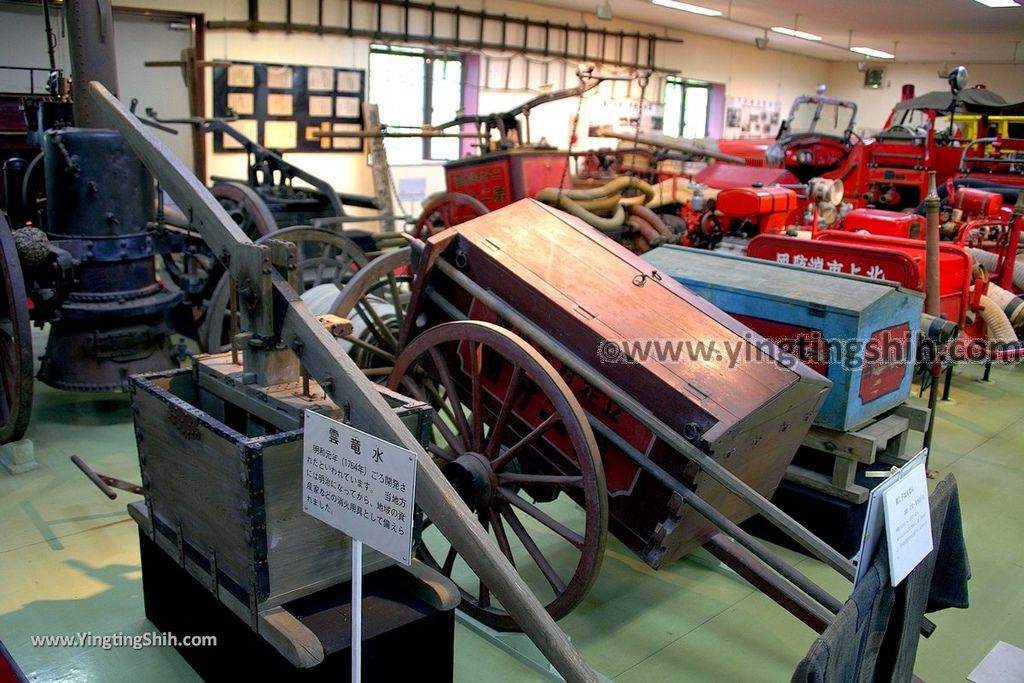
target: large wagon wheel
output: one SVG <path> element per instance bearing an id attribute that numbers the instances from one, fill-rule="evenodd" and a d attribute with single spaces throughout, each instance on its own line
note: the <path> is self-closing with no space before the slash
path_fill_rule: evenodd
<path id="1" fill-rule="evenodd" d="M 242 230 L 253 239 L 275 232 L 278 228 L 276 221 L 263 199 L 250 187 L 240 182 L 228 181 L 214 184 L 211 193 Z"/>
<path id="2" fill-rule="evenodd" d="M 4 216 L 0 213 L 0 444 L 20 440 L 27 429 L 31 413 L 33 392 L 33 363 L 31 341 L 31 332 L 25 287 L 19 259 L 12 232 Z"/>
<path id="3" fill-rule="evenodd" d="M 332 301 L 324 306 L 324 310 L 312 309 L 314 313 L 330 313 L 350 319 L 354 325 L 353 333 L 343 339 L 352 346 L 348 352 L 369 377 L 385 378 L 391 373 L 398 350 L 398 340 L 411 296 L 412 280 L 411 249 L 407 247 L 382 254 L 358 271 Z"/>
<path id="4" fill-rule="evenodd" d="M 603 468 L 591 428 L 579 403 L 552 365 L 525 341 L 500 326 L 478 321 L 459 321 L 436 326 L 421 334 L 400 352 L 387 386 L 432 404 L 435 408 L 431 453 L 437 465 L 477 516 L 479 521 L 556 620 L 579 604 L 595 581 L 604 554 L 608 519 L 607 496 Z M 419 555 L 426 563 L 449 577 L 460 587 L 463 609 L 478 620 L 498 630 L 516 630 L 517 624 L 436 528 L 425 529 Z"/>
<path id="5" fill-rule="evenodd" d="M 330 283 L 341 289 L 360 268 L 367 264 L 369 259 L 354 241 L 336 232 L 324 229 L 305 226 L 295 226 L 274 232 L 259 239 L 256 243 L 260 244 L 272 239 L 295 243 L 298 251 L 298 290 L 300 294 L 318 285 Z M 224 273 L 213 292 L 205 318 L 200 330 L 200 339 L 206 352 L 226 351 L 231 347 L 230 276 Z"/>
<path id="6" fill-rule="evenodd" d="M 419 239 L 424 240 L 446 229 L 490 212 L 479 200 L 467 194 L 451 192 L 437 195 L 428 202 L 424 208 L 412 231 L 413 236 Z"/>

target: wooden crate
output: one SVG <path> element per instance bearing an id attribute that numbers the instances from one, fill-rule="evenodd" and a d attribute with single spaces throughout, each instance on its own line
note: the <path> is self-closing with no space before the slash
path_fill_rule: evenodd
<path id="1" fill-rule="evenodd" d="M 832 381 L 832 387 L 815 420 L 815 425 L 841 431 L 855 430 L 909 399 L 923 299 L 920 294 L 883 281 L 695 249 L 667 246 L 647 252 L 643 257 L 658 269 L 739 320 L 750 329 L 800 357 L 804 363 Z M 890 362 L 874 357 L 889 345 L 903 357 Z M 824 260 L 819 267 L 828 268 Z"/>
<path id="2" fill-rule="evenodd" d="M 429 288 L 452 304 L 444 307 L 424 296 L 405 318 L 407 335 L 460 316 L 513 326 L 431 265 L 440 254 L 478 287 L 501 300 L 507 307 L 543 328 L 545 334 L 644 408 L 635 417 L 552 354 L 545 355 L 590 416 L 602 460 L 609 495 L 609 530 L 655 569 L 704 544 L 719 529 L 637 464 L 642 458 L 654 462 L 730 519 L 738 522 L 754 514 L 754 507 L 725 488 L 650 429 L 647 419 L 656 419 L 691 442 L 763 496 L 770 497 L 819 408 L 831 383 L 802 364 L 784 364 L 776 347 L 757 348 L 744 338 L 746 327 L 669 278 L 652 278 L 650 265 L 578 219 L 530 199 L 477 218 L 431 238 L 421 262 L 416 286 Z M 654 343 L 673 345 L 682 352 L 676 358 L 605 356 L 608 344 L 616 345 L 627 356 L 632 344 Z M 681 348 L 698 343 L 740 350 L 734 363 L 724 356 L 691 362 Z M 540 422 L 539 414 L 513 413 L 532 428 Z"/>
<path id="3" fill-rule="evenodd" d="M 801 453 L 825 458 L 831 466 L 831 474 L 824 474 L 814 469 L 792 464 L 787 469 L 784 479 L 856 504 L 865 502 L 870 494 L 868 489 L 855 483 L 858 465 L 873 465 L 876 461 L 899 466 L 907 462 L 906 445 L 909 430 L 926 431 L 930 413 L 929 409 L 916 407 L 905 403 L 857 430 L 842 432 L 818 426 L 812 427 L 802 443 Z"/>
<path id="4" fill-rule="evenodd" d="M 489 209 L 493 211 L 523 198 L 535 196 L 541 189 L 560 186 L 567 161 L 565 152 L 557 150 L 520 149 L 489 153 L 445 163 L 446 186 L 449 191 L 468 194 L 478 199 Z"/>
<path id="5" fill-rule="evenodd" d="M 350 578 L 350 538 L 302 512 L 302 417 L 306 408 L 343 420 L 343 412 L 330 402 L 314 382 L 305 396 L 299 383 L 263 388 L 245 384 L 241 366 L 232 363 L 230 354 L 201 357 L 192 368 L 140 375 L 132 379 L 131 394 L 148 521 L 153 540 L 195 578 L 256 629 L 259 615 L 274 607 Z M 424 441 L 430 422 L 430 407 L 381 388 L 382 393 L 411 431 Z M 364 570 L 368 573 L 393 562 L 388 558 L 367 548 L 364 555 Z"/>

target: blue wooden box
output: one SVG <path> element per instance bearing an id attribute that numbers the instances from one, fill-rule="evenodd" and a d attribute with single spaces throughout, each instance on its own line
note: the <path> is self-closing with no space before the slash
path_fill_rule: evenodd
<path id="1" fill-rule="evenodd" d="M 843 432 L 855 429 L 909 398 L 923 296 L 888 282 L 708 251 L 666 245 L 646 253 L 643 257 L 665 276 L 669 276 L 739 320 L 758 335 L 768 338 L 832 381 L 832 387 L 814 424 Z"/>

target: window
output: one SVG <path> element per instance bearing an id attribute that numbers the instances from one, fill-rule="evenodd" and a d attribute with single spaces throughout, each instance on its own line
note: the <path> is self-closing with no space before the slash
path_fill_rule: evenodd
<path id="1" fill-rule="evenodd" d="M 369 101 L 378 105 L 381 123 L 397 126 L 437 125 L 454 119 L 463 108 L 462 85 L 463 63 L 462 56 L 422 49 L 372 45 L 370 54 Z M 459 138 L 392 138 L 385 141 L 389 162 L 393 164 L 413 164 L 428 160 L 447 160 L 459 158 Z"/>
<path id="2" fill-rule="evenodd" d="M 709 113 L 711 98 L 711 84 L 672 78 L 666 80 L 664 103 L 663 132 L 667 135 L 688 138 L 703 138 L 709 134 Z"/>

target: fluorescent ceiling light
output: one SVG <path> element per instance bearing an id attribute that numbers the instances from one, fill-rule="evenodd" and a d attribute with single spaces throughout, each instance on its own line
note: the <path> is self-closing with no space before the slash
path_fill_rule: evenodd
<path id="1" fill-rule="evenodd" d="M 785 27 L 776 26 L 771 28 L 772 31 L 778 33 L 789 36 L 811 41 L 821 41 L 822 37 L 814 34 Z"/>
<path id="2" fill-rule="evenodd" d="M 991 8 L 1019 7 L 1020 3 L 1015 0 L 976 0 L 976 2 Z"/>
<path id="3" fill-rule="evenodd" d="M 721 16 L 723 12 L 675 0 L 652 0 L 653 4 L 660 6 L 688 12 L 705 16 Z"/>
<path id="4" fill-rule="evenodd" d="M 850 51 L 871 57 L 883 59 L 894 59 L 894 54 L 867 47 L 851 47 Z"/>

